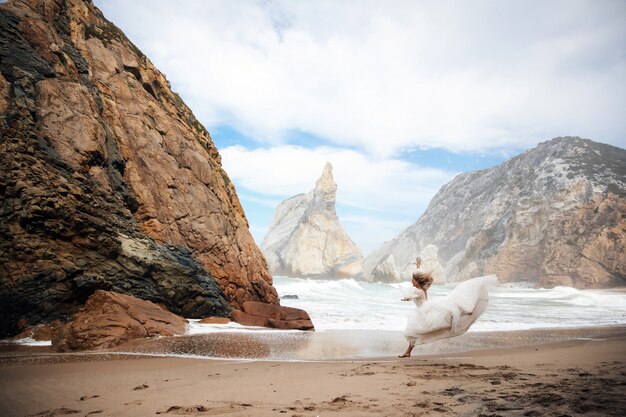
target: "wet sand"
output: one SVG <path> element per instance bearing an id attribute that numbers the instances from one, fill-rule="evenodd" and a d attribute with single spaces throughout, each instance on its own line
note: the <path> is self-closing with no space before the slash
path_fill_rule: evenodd
<path id="1" fill-rule="evenodd" d="M 75 415 L 85 416 L 212 415 L 245 416 L 413 416 L 418 415 L 505 416 L 622 415 L 626 407 L 626 329 L 615 328 L 562 331 L 562 340 L 543 332 L 514 332 L 482 334 L 482 339 L 491 337 L 508 345 L 465 351 L 443 352 L 431 349 L 406 360 L 387 355 L 336 360 L 290 361 L 262 360 L 216 360 L 154 357 L 132 357 L 110 353 L 91 355 L 51 355 L 42 348 L 35 352 L 25 348 L 0 352 L 0 416 L 52 416 Z M 338 335 L 321 333 L 303 344 L 301 352 L 320 355 L 315 343 L 336 338 L 338 356 L 349 353 Z M 262 344 L 261 352 L 279 353 L 272 342 Z M 358 337 L 348 332 L 343 339 L 349 347 Z M 378 346 L 375 336 L 369 346 Z M 470 342 L 477 335 L 467 334 Z M 135 348 L 144 349 L 146 345 L 138 344 Z M 332 352 L 328 346 L 323 352 Z"/>

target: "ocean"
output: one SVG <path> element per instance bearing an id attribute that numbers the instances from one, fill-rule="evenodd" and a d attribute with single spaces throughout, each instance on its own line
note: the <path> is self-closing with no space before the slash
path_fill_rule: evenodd
<path id="1" fill-rule="evenodd" d="M 531 283 L 509 283 L 490 288 L 490 299 L 487 309 L 469 331 L 499 331 L 556 328 L 572 328 L 626 324 L 626 292 L 611 290 L 580 290 L 569 287 L 557 287 L 550 289 L 535 289 Z M 352 279 L 332 280 L 320 280 L 279 277 L 274 278 L 274 284 L 281 298 L 281 305 L 304 309 L 309 313 L 317 331 L 334 330 L 404 330 L 406 318 L 415 307 L 413 303 L 399 301 L 411 286 L 409 282 L 394 284 L 360 282 Z M 455 284 L 443 285 L 432 285 L 428 292 L 430 299 L 446 295 L 454 288 Z M 284 298 L 294 294 L 298 299 Z"/>

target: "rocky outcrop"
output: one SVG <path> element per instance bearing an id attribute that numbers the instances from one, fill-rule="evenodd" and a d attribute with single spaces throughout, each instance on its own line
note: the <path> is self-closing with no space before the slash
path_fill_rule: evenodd
<path id="1" fill-rule="evenodd" d="M 208 132 L 169 86 L 169 82 L 133 44 L 89 2 L 78 0 L 23 0 L 0 4 L 0 335 L 15 335 L 17 319 L 26 318 L 30 324 L 57 319 L 65 320 L 97 289 L 113 290 L 161 303 L 173 312 L 193 318 L 210 315 L 227 316 L 231 305 L 238 308 L 246 299 L 279 303 L 264 257 L 252 239 L 245 215 Z"/>
<path id="2" fill-rule="evenodd" d="M 403 273 L 402 275 L 398 272 L 394 256 L 393 254 L 389 254 L 383 257 L 373 268 L 370 272 L 368 276 L 370 281 L 393 282 L 401 282 Z"/>
<path id="3" fill-rule="evenodd" d="M 266 327 L 285 330 L 314 330 L 314 326 L 308 314 L 303 310 L 295 308 L 278 306 L 259 302 L 249 301 L 243 304 L 243 311 L 235 310 L 231 311 L 231 316 L 236 323 L 247 326 L 255 326 Z"/>
<path id="4" fill-rule="evenodd" d="M 187 323 L 185 319 L 176 315 L 159 305 L 130 296 L 113 292 L 97 290 L 87 301 L 82 309 L 75 314 L 69 322 L 65 324 L 53 340 L 53 349 L 62 352 L 76 350 L 94 350 L 111 348 L 125 343 L 134 339 L 161 336 L 171 336 L 185 333 Z"/>
<path id="5" fill-rule="evenodd" d="M 336 185 L 333 178 L 331 164 L 327 163 L 321 176 L 317 181 L 315 189 L 307 194 L 300 194 L 284 201 L 276 208 L 269 230 L 262 243 L 261 248 L 266 257 L 271 273 L 275 275 L 283 275 L 295 277 L 358 277 L 362 275 L 362 254 L 360 250 L 348 236 L 341 226 L 335 210 Z"/>
<path id="6" fill-rule="evenodd" d="M 409 280 L 415 270 L 414 264 L 417 255 L 422 259 L 421 270 L 430 274 L 436 282 L 441 282 L 445 280 L 444 270 L 439 261 L 438 254 L 438 249 L 435 245 L 430 244 L 415 253 L 412 246 L 398 246 L 395 253 L 399 258 L 404 260 L 403 268 L 399 268 L 393 253 L 390 253 L 382 257 L 372 268 L 365 278 L 366 281 L 385 282 L 400 282 Z"/>
<path id="7" fill-rule="evenodd" d="M 61 330 L 64 325 L 64 323 L 59 320 L 54 320 L 53 322 L 47 323 L 38 324 L 34 326 L 28 326 L 12 339 L 18 340 L 27 338 L 37 341 L 49 341 L 53 340 L 56 334 Z M 22 323 L 18 323 L 18 328 L 20 324 L 27 325 L 27 321 L 23 320 Z"/>
<path id="8" fill-rule="evenodd" d="M 437 259 L 443 266 L 445 278 L 434 281 L 457 281 L 480 275 L 496 274 L 501 281 L 530 281 L 544 287 L 563 285 L 585 288 L 596 288 L 626 285 L 626 150 L 580 138 L 556 138 L 490 169 L 459 175 L 439 191 L 416 223 L 366 258 L 364 264 L 367 275 L 383 281 L 394 281 L 397 275 L 409 276 L 415 256 L 432 244 L 438 249 Z"/>

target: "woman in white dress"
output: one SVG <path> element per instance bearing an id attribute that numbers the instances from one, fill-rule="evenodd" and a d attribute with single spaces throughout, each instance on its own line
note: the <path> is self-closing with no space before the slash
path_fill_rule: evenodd
<path id="1" fill-rule="evenodd" d="M 445 338 L 457 336 L 466 332 L 486 308 L 488 301 L 487 286 L 497 284 L 497 277 L 493 275 L 475 278 L 459 283 L 447 296 L 431 300 L 428 299 L 427 291 L 433 281 L 430 275 L 419 270 L 421 259 L 417 258 L 416 263 L 419 272 L 414 273 L 412 279 L 413 286 L 410 296 L 403 298 L 402 301 L 413 301 L 416 306 L 415 311 L 409 316 L 404 334 L 409 344 L 405 352 L 398 357 L 410 357 L 412 351 L 416 344 L 422 344 Z"/>

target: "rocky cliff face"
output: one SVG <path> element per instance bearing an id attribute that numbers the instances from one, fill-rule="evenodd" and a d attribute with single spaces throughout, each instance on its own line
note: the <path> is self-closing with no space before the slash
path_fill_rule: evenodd
<path id="1" fill-rule="evenodd" d="M 626 150 L 580 138 L 556 138 L 490 169 L 459 175 L 438 192 L 421 218 L 392 241 L 386 243 L 364 261 L 366 273 L 370 276 L 378 271 L 377 280 L 392 281 L 399 275 L 408 278 L 414 257 L 428 245 L 434 245 L 438 250 L 438 260 L 444 268 L 442 280 L 455 281 L 496 272 L 501 281 L 534 281 L 539 286 L 567 285 L 582 288 L 599 288 L 626 284 Z M 393 255 L 393 269 L 389 265 L 388 255 Z M 391 270 L 396 273 L 379 273 Z"/>
<path id="2" fill-rule="evenodd" d="M 97 289 L 115 290 L 166 305 L 171 311 L 191 317 L 229 314 L 228 302 L 236 308 L 248 299 L 278 303 L 264 257 L 250 235 L 245 215 L 211 138 L 186 105 L 169 87 L 169 82 L 132 43 L 89 2 L 78 0 L 13 0 L 0 6 L 0 333 L 15 332 L 14 321 L 20 317 L 32 322 L 51 320 L 71 313 Z"/>
<path id="3" fill-rule="evenodd" d="M 270 228 L 261 245 L 262 250 L 267 259 L 270 270 L 273 274 L 297 277 L 357 277 L 362 275 L 362 253 L 345 232 L 341 226 L 335 210 L 336 185 L 333 178 L 331 164 L 327 163 L 321 176 L 317 181 L 315 189 L 307 194 L 300 194 L 284 201 L 276 208 Z"/>

